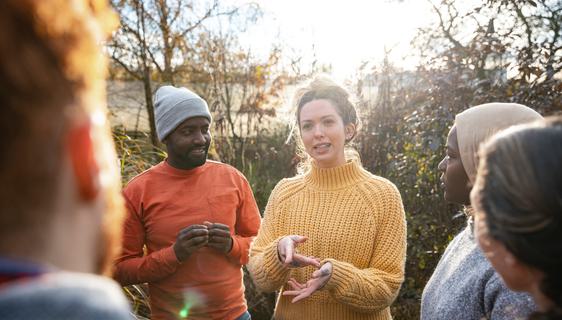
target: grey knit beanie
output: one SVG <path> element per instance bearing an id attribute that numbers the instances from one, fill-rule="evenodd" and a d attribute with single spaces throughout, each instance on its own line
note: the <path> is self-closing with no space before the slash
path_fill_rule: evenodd
<path id="1" fill-rule="evenodd" d="M 190 118 L 197 117 L 205 117 L 212 121 L 212 118 L 207 103 L 200 96 L 185 88 L 179 88 L 167 85 L 159 88 L 154 95 L 154 108 L 156 129 L 159 140 L 162 141 L 177 127 L 184 121 Z"/>

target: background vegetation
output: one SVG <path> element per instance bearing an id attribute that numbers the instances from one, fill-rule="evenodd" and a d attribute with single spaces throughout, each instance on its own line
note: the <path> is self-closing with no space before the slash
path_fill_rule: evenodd
<path id="1" fill-rule="evenodd" d="M 422 29 L 412 43 L 412 51 L 423 58 L 416 70 L 403 70 L 388 61 L 366 61 L 347 85 L 356 96 L 362 119 L 362 132 L 355 144 L 367 169 L 394 182 L 402 193 L 408 221 L 408 254 L 405 283 L 393 308 L 394 319 L 419 319 L 419 304 L 422 290 L 445 247 L 465 223 L 461 208 L 448 205 L 442 199 L 436 166 L 443 156 L 446 136 L 456 114 L 471 106 L 492 101 L 515 102 L 530 106 L 544 115 L 562 113 L 562 2 L 546 0 L 535 1 L 483 0 L 476 7 L 461 9 L 453 0 L 443 0 L 434 4 L 435 23 Z M 199 5 L 196 1 L 124 0 L 113 2 L 121 17 L 122 26 L 106 48 L 112 59 L 111 80 L 142 82 L 143 101 L 139 105 L 148 116 L 148 130 L 139 130 L 138 126 L 116 126 L 113 131 L 120 158 L 124 182 L 166 157 L 154 134 L 152 94 L 160 82 L 189 86 L 207 99 L 215 118 L 212 156 L 240 169 L 250 182 L 262 213 L 273 186 L 282 178 L 294 175 L 297 161 L 294 143 L 286 143 L 291 128 L 281 107 L 286 92 L 323 69 L 314 65 L 305 74 L 297 64 L 299 59 L 288 57 L 280 45 L 272 46 L 268 59 L 259 59 L 237 42 L 237 35 L 262 16 L 258 6 L 226 7 L 215 1 Z M 248 305 L 255 319 L 270 319 L 274 304 L 272 296 L 258 293 L 246 276 Z M 138 316 L 146 316 L 147 308 L 138 308 Z M 122 106 L 111 105 L 113 111 Z"/>

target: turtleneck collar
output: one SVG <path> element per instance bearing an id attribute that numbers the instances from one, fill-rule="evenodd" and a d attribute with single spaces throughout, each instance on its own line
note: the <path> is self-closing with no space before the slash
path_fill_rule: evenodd
<path id="1" fill-rule="evenodd" d="M 306 184 L 314 188 L 324 190 L 334 190 L 344 188 L 352 185 L 366 178 L 370 177 L 370 174 L 360 166 L 357 160 L 348 160 L 344 165 L 331 168 L 319 168 L 313 160 L 311 168 L 305 175 L 304 180 Z"/>

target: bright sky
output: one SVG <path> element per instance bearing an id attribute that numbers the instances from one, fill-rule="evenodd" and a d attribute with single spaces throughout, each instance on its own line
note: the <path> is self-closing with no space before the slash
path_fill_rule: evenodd
<path id="1" fill-rule="evenodd" d="M 412 68 L 416 62 L 415 57 L 404 59 L 409 53 L 409 45 L 418 27 L 426 25 L 434 16 L 427 1 L 417 0 L 392 1 L 382 0 L 351 0 L 341 1 L 319 0 L 262 0 L 257 1 L 265 12 L 264 17 L 255 25 L 250 28 L 247 34 L 240 38 L 241 42 L 259 52 L 266 52 L 273 42 L 280 42 L 291 49 L 286 53 L 304 57 L 302 61 L 309 65 L 315 56 L 320 64 L 332 64 L 332 76 L 338 80 L 343 80 L 353 75 L 362 61 L 381 61 L 385 48 L 392 49 L 391 58 L 395 64 L 404 68 Z M 240 0 L 230 0 L 231 3 L 242 3 L 248 1 Z"/>

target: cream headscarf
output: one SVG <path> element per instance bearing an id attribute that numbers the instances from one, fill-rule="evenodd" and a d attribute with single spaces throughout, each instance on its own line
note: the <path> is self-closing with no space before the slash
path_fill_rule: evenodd
<path id="1" fill-rule="evenodd" d="M 478 161 L 477 154 L 479 146 L 495 133 L 510 126 L 542 119 L 541 115 L 532 109 L 520 104 L 510 103 L 489 103 L 476 106 L 468 109 L 458 114 L 455 119 L 460 155 L 463 166 L 472 185 L 474 185 Z"/>

